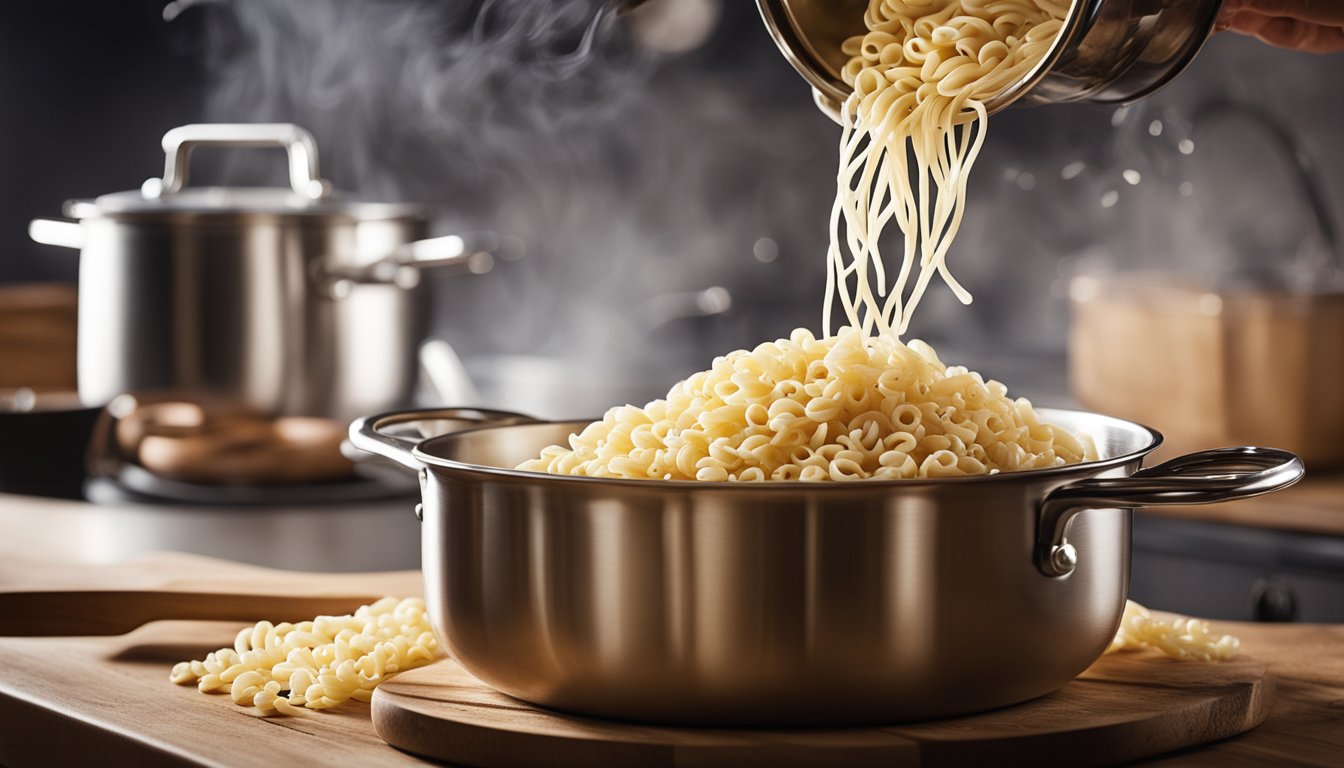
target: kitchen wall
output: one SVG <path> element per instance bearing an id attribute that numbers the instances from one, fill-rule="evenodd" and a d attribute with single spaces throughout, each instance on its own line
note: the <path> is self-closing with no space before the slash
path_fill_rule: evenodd
<path id="1" fill-rule="evenodd" d="M 661 0 L 626 20 L 591 26 L 590 3 L 574 0 L 469 2 L 220 0 L 187 7 L 173 22 L 162 21 L 162 2 L 15 3 L 0 31 L 0 281 L 74 280 L 75 257 L 27 242 L 26 221 L 58 213 L 63 199 L 134 187 L 162 167 L 157 138 L 171 125 L 199 120 L 296 121 L 318 134 L 325 173 L 336 185 L 374 198 L 418 200 L 435 205 L 442 230 L 487 228 L 519 237 L 525 246 L 487 276 L 435 280 L 434 334 L 449 340 L 469 362 L 505 355 L 558 356 L 610 389 L 580 392 L 598 399 L 650 397 L 718 352 L 817 325 L 823 278 L 822 264 L 838 129 L 813 108 L 806 88 L 775 50 L 750 3 L 712 0 Z M 1230 99 L 1285 125 L 1326 186 L 1331 215 L 1344 222 L 1344 154 L 1339 151 L 1344 112 L 1344 55 L 1318 57 L 1273 50 L 1251 41 L 1220 34 L 1174 86 L 1130 108 L 1079 105 L 1016 109 L 995 117 L 970 188 L 969 214 L 950 261 L 977 301 L 963 308 L 944 290 L 933 291 L 913 331 L 1029 390 L 1059 394 L 1067 314 L 1062 285 L 1071 273 L 1165 266 L 1204 272 L 1269 263 L 1308 268 L 1325 253 L 1288 161 L 1252 119 L 1208 105 Z M 228 158 L 206 157 L 202 178 L 269 179 L 277 158 Z M 671 20 L 643 19 L 662 3 L 690 10 Z"/>

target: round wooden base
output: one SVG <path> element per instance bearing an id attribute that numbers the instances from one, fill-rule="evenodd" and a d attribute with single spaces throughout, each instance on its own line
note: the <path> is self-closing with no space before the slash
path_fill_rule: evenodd
<path id="1" fill-rule="evenodd" d="M 396 748 L 456 765 L 485 767 L 524 766 L 535 768 L 608 765 L 673 766 L 875 766 L 879 767 L 1024 764 L 1113 765 L 1229 737 L 1252 729 L 1267 717 L 1275 689 L 1263 666 L 1245 657 L 1222 663 L 1177 662 L 1146 652 L 1106 655 L 1081 676 L 1053 694 L 1009 708 L 964 717 L 883 727 L 804 729 L 723 729 L 646 725 L 608 721 L 547 710 L 493 691 L 448 660 L 398 675 L 375 690 L 372 711 L 376 733 Z"/>

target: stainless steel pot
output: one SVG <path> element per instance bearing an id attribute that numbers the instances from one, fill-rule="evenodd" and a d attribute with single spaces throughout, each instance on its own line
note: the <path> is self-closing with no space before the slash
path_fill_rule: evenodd
<path id="1" fill-rule="evenodd" d="M 1213 31 L 1223 0 L 1074 0 L 1058 38 L 1042 61 L 1027 74 L 984 105 L 991 114 L 1019 100 L 1025 103 L 1055 103 L 1079 101 L 1128 103 L 1152 93 L 1174 78 L 1190 63 Z M 840 107 L 852 91 L 839 74 L 849 58 L 840 51 L 844 39 L 867 32 L 863 19 L 868 0 L 756 0 L 764 21 L 781 52 L 813 88 L 816 102 L 823 111 L 839 122 Z"/>
<path id="2" fill-rule="evenodd" d="M 1085 464 L 969 478 L 831 483 L 711 483 L 574 478 L 518 471 L 511 468 L 581 428 L 587 422 L 536 422 L 512 413 L 451 409 L 394 413 L 360 419 L 350 429 L 357 447 L 394 460 L 419 473 L 423 494 L 422 564 L 431 619 L 447 650 L 472 674 L 505 693 L 542 705 L 597 716 L 670 723 L 804 725 L 889 722 L 973 712 L 1031 699 L 1063 686 L 1100 656 L 1118 626 L 1127 593 L 1131 509 L 1140 505 L 1212 502 L 1278 490 L 1302 477 L 1302 463 L 1289 452 L 1257 448 L 1215 449 L 1140 471 L 1141 460 L 1161 442 L 1161 435 L 1139 424 L 1088 413 L 1041 409 L 1042 418 L 1094 436 L 1104 459 Z"/>
<path id="3" fill-rule="evenodd" d="M 84 402 L 98 405 L 128 391 L 168 390 L 187 395 L 197 392 L 234 399 L 275 415 L 320 415 L 347 420 L 355 415 L 409 404 L 413 396 L 423 312 L 418 270 L 431 266 L 487 270 L 490 256 L 458 235 L 427 239 L 428 215 L 419 206 L 355 201 L 332 192 L 319 173 L 316 143 L 307 131 L 288 124 L 184 125 L 164 135 L 165 176 L 148 180 L 141 189 L 67 203 L 66 214 L 78 221 L 35 220 L 29 234 L 38 242 L 80 249 L 78 388 Z M 193 149 L 206 145 L 228 147 L 280 147 L 287 151 L 291 188 L 188 188 L 188 162 Z"/>

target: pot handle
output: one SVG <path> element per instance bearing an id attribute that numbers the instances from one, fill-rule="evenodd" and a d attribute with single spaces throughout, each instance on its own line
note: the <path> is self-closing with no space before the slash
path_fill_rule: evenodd
<path id="1" fill-rule="evenodd" d="M 291 188 L 296 194 L 309 199 L 320 199 L 330 193 L 330 184 L 320 177 L 316 141 L 310 132 L 296 125 L 284 123 L 221 123 L 217 124 L 194 124 L 175 127 L 163 135 L 162 144 L 165 154 L 165 171 L 162 178 L 150 178 L 141 185 L 142 194 L 148 200 L 179 192 L 187 186 L 191 152 L 198 146 L 208 145 L 215 146 L 282 148 L 287 152 Z"/>
<path id="2" fill-rule="evenodd" d="M 1040 507 L 1035 558 L 1037 567 L 1047 576 L 1060 577 L 1072 573 L 1079 555 L 1066 536 L 1069 523 L 1077 513 L 1088 509 L 1127 508 L 1155 505 L 1188 505 L 1212 503 L 1255 496 L 1283 489 L 1297 482 L 1305 472 L 1301 459 L 1291 452 L 1278 449 L 1254 447 L 1233 447 L 1207 450 L 1175 458 L 1159 465 L 1141 470 L 1128 477 L 1098 478 L 1085 479 L 1056 488 L 1046 495 Z"/>
<path id="3" fill-rule="evenodd" d="M 413 453 L 414 448 L 429 437 L 444 435 L 484 426 L 499 426 L 513 424 L 540 423 L 538 419 L 514 412 L 468 407 L 445 407 L 391 412 L 356 419 L 350 426 L 349 437 L 352 444 L 361 450 L 392 460 L 415 472 L 422 472 L 427 468 Z M 391 429 L 400 425 L 435 421 L 458 422 L 458 425 L 427 435 L 416 429 L 415 434 L 399 434 Z"/>
<path id="4" fill-rule="evenodd" d="M 409 289 L 419 284 L 422 270 L 433 269 L 458 268 L 474 274 L 490 273 L 494 265 L 494 253 L 498 246 L 492 234 L 462 235 L 455 234 L 418 240 L 403 244 L 381 259 L 367 264 L 355 265 L 322 264 L 316 277 L 327 285 L 332 296 L 338 298 L 348 294 L 351 284 L 390 284 Z"/>
<path id="5" fill-rule="evenodd" d="M 83 226 L 78 222 L 59 219 L 38 218 L 32 220 L 29 225 L 28 232 L 30 239 L 41 244 L 77 249 L 82 249 L 85 241 Z"/>

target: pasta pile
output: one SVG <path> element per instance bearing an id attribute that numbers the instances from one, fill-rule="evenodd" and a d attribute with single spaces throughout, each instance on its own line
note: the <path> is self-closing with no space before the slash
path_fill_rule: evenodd
<path id="1" fill-rule="evenodd" d="M 854 91 L 845 104 L 823 314 L 823 340 L 798 330 L 789 338 L 718 358 L 711 370 L 693 375 L 644 408 L 618 406 L 563 446 L 552 446 L 517 468 L 563 475 L 705 481 L 846 480 L 954 476 L 1053 466 L 1097 458 L 1090 441 L 1038 420 L 1027 401 L 1007 399 L 1005 387 L 964 369 L 945 367 L 927 344 L 899 340 L 935 271 L 964 303 L 972 298 L 948 272 L 944 258 L 962 220 L 968 174 L 984 140 L 985 102 L 1016 83 L 1047 55 L 1069 6 L 1067 0 L 871 0 L 864 18 L 869 33 L 846 40 L 843 51 L 851 57 L 842 74 Z M 893 219 L 904 234 L 903 260 L 889 291 L 878 240 Z M 848 325 L 831 337 L 830 321 L 837 296 Z"/>
<path id="2" fill-rule="evenodd" d="M 846 40 L 842 51 L 851 57 L 841 75 L 854 90 L 843 106 L 837 195 L 831 216 L 831 242 L 828 252 L 828 284 L 823 313 L 823 332 L 828 334 L 834 300 L 838 296 L 848 325 L 870 332 L 903 334 L 935 271 L 965 304 L 972 296 L 951 276 L 944 259 L 962 221 L 968 175 L 983 143 L 987 113 L 983 102 L 999 94 L 1031 71 L 1047 55 L 1069 6 L 1068 0 L 871 0 L 864 19 L 869 33 Z M 892 219 L 904 235 L 903 259 L 890 291 L 878 241 Z"/>
<path id="3" fill-rule="evenodd" d="M 1097 458 L 1091 441 L 1039 420 L 1026 399 L 1010 400 L 1003 385 L 960 367 L 946 367 L 927 344 L 917 341 L 905 344 L 889 336 L 867 337 L 848 327 L 835 336 L 819 340 L 802 328 L 783 339 L 716 358 L 711 368 L 676 384 L 666 397 L 643 407 L 619 406 L 569 440 L 569 446 L 552 445 L 517 468 L 521 470 L 593 477 L 715 481 L 834 481 L 956 476 L 1052 466 Z"/>
<path id="4" fill-rule="evenodd" d="M 204 660 L 178 663 L 171 672 L 170 682 L 185 685 L 195 683 L 202 693 L 229 691 L 235 703 L 285 715 L 297 715 L 299 708 L 316 709 L 330 708 L 350 699 L 368 701 L 374 688 L 391 674 L 431 662 L 438 649 L 421 599 L 386 597 L 372 604 L 360 607 L 352 616 L 323 616 L 296 624 L 263 622 L 239 632 L 233 648 L 224 648 L 208 654 Z"/>
<path id="5" fill-rule="evenodd" d="M 1183 660 L 1220 661 L 1232 658 L 1239 651 L 1240 641 L 1234 636 L 1213 634 L 1208 622 L 1196 619 L 1179 618 L 1168 621 L 1153 618 L 1145 607 L 1131 600 L 1126 605 L 1119 629 L 1106 653 L 1148 647 L 1156 649 L 1173 658 Z"/>

